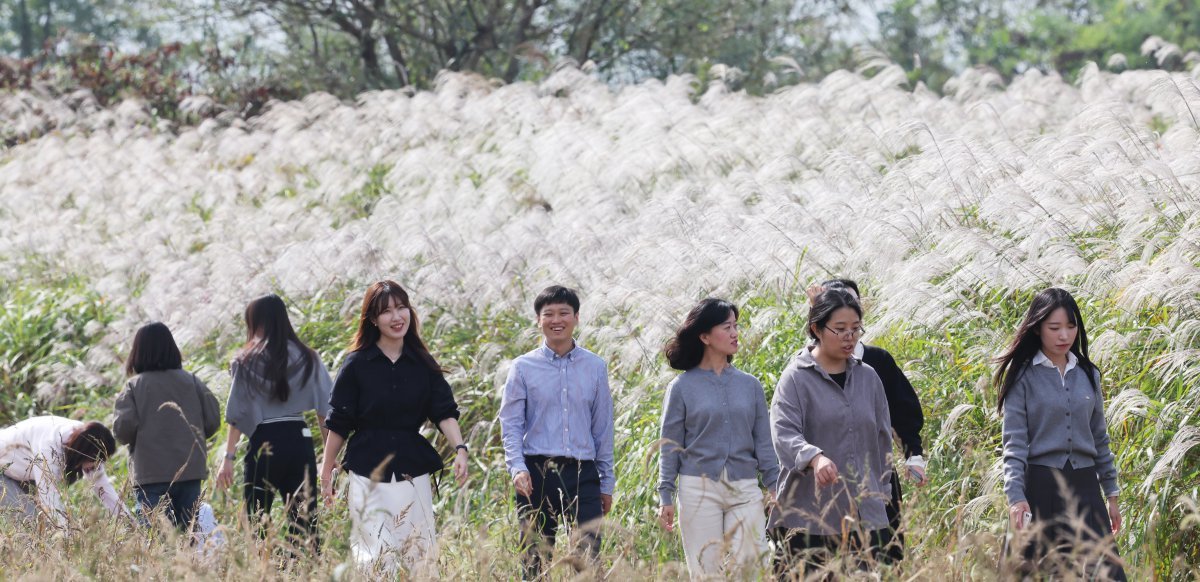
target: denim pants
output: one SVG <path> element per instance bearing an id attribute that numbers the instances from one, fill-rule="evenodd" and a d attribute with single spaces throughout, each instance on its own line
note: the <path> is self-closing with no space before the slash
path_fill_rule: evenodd
<path id="1" fill-rule="evenodd" d="M 143 523 L 149 524 L 148 513 L 161 509 L 174 526 L 182 530 L 190 529 L 196 513 L 201 493 L 201 479 L 184 481 L 135 485 L 135 492 Z"/>

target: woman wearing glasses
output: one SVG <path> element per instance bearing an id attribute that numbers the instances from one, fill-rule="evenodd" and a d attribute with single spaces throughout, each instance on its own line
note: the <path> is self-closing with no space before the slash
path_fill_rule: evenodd
<path id="1" fill-rule="evenodd" d="M 890 496 L 891 450 L 891 428 L 886 398 L 879 376 L 853 356 L 858 339 L 862 336 L 862 310 L 854 296 L 843 289 L 828 289 L 813 298 L 806 331 L 814 343 L 800 351 L 783 372 L 776 387 L 771 412 L 773 442 L 781 463 L 778 502 L 769 522 L 781 550 L 776 566 L 782 576 L 790 568 L 826 563 L 834 551 L 868 549 L 873 556 L 878 555 L 883 531 L 889 526 L 884 505 Z"/>
<path id="2" fill-rule="evenodd" d="M 879 376 L 883 384 L 890 413 L 890 419 L 894 433 L 903 449 L 905 460 L 902 474 L 920 487 L 927 483 L 926 469 L 920 432 L 924 421 L 921 405 L 915 390 L 891 354 L 882 348 L 860 342 L 856 345 L 854 357 L 871 367 Z M 901 475 L 894 470 L 891 480 L 891 498 L 886 507 L 889 525 L 884 541 L 883 561 L 892 562 L 903 560 L 903 547 L 904 541 L 900 510 L 902 500 Z M 833 279 L 813 287 L 810 291 L 814 296 L 823 290 L 837 288 L 844 289 L 862 304 L 861 294 L 855 281 L 848 279 Z"/>

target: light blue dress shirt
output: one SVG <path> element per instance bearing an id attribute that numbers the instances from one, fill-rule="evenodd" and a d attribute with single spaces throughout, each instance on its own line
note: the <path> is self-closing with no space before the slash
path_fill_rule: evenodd
<path id="1" fill-rule="evenodd" d="M 499 416 L 507 466 L 512 476 L 528 470 L 525 460 L 526 455 L 556 456 L 595 461 L 600 476 L 602 493 L 611 495 L 615 487 L 613 468 L 614 423 L 613 402 L 607 376 L 607 364 L 595 354 L 577 345 L 567 354 L 559 356 L 544 343 L 539 347 L 515 359 L 506 380 Z"/>

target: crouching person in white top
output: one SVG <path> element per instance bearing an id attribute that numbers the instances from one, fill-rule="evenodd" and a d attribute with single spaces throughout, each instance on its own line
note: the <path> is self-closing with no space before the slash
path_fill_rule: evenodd
<path id="1" fill-rule="evenodd" d="M 115 515 L 130 517 L 105 472 L 103 465 L 116 449 L 115 439 L 109 429 L 99 422 L 83 422 L 56 416 L 40 416 L 22 421 L 0 430 L 0 485 L 0 513 L 25 519 L 35 519 L 39 508 L 55 525 L 65 528 L 68 522 L 59 487 L 71 484 L 83 477 L 107 509 Z"/>

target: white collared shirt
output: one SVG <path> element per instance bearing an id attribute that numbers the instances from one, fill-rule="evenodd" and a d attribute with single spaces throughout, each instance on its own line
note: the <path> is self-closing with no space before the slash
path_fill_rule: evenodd
<path id="1" fill-rule="evenodd" d="M 1067 351 L 1067 365 L 1064 369 L 1059 370 L 1060 379 L 1065 386 L 1066 373 L 1077 366 L 1078 362 L 1077 356 L 1072 351 Z M 1057 365 L 1045 355 L 1043 351 L 1039 350 L 1032 360 L 1032 365 L 1038 365 L 1058 369 Z"/>

